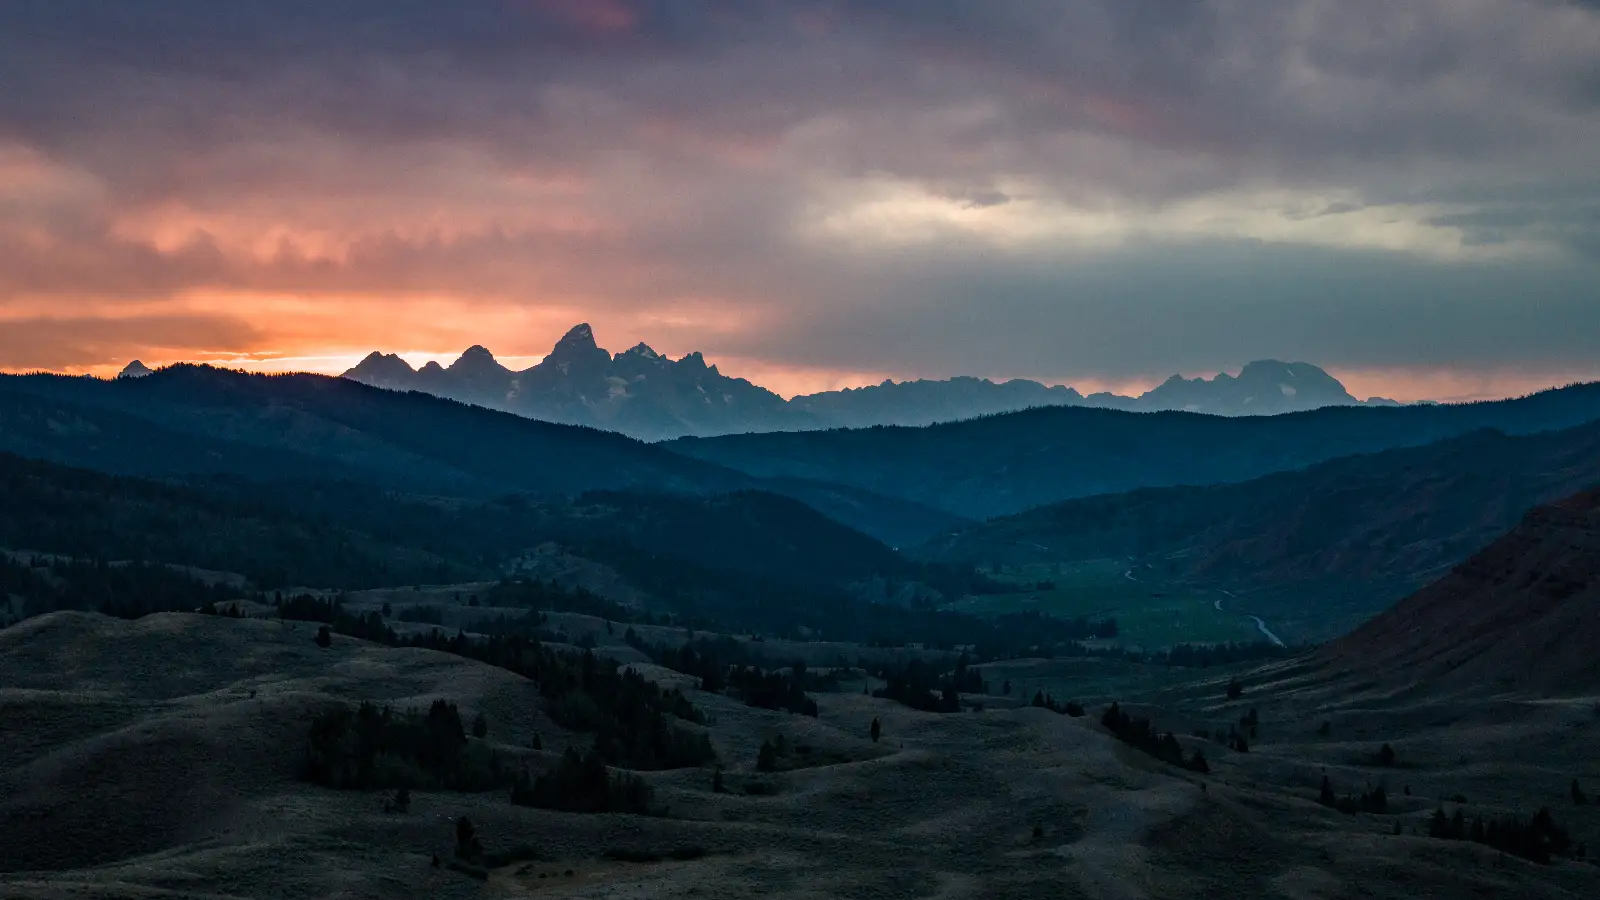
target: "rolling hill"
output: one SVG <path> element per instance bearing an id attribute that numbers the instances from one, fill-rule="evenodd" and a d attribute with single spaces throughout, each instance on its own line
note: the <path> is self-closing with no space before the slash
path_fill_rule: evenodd
<path id="1" fill-rule="evenodd" d="M 1600 658 L 1594 651 L 1600 643 L 1600 491 L 1591 490 L 1529 512 L 1515 529 L 1476 554 L 1448 574 L 1344 638 L 1319 650 L 1317 661 L 1397 685 L 1416 684 L 1431 690 L 1507 690 L 1557 696 L 1583 696 L 1600 691 Z"/>
<path id="2" fill-rule="evenodd" d="M 484 499 L 515 493 L 571 496 L 590 490 L 629 490 L 707 494 L 756 489 L 791 495 L 844 522 L 897 545 L 914 543 L 965 521 L 900 498 L 881 498 L 859 488 L 795 479 L 764 481 L 616 434 L 585 427 L 551 424 L 418 393 L 397 393 L 342 379 L 311 375 L 261 376 L 197 366 L 176 366 L 142 377 L 111 380 L 57 376 L 0 376 L 0 451 L 123 475 L 175 479 L 226 474 L 262 481 L 290 479 L 347 480 L 405 493 Z"/>
<path id="3" fill-rule="evenodd" d="M 1572 427 L 1600 418 L 1600 384 L 1584 384 L 1505 401 L 1452 405 L 1397 407 L 1334 407 L 1276 416 L 1220 417 L 1177 412 L 1143 413 L 1077 408 L 1048 408 L 920 428 L 897 427 L 680 439 L 664 445 L 683 454 L 762 477 L 797 477 L 844 484 L 926 505 L 971 518 L 992 518 L 1067 499 L 1152 487 L 1237 482 L 1349 455 L 1424 444 L 1491 427 L 1514 435 Z"/>
<path id="4" fill-rule="evenodd" d="M 835 587 L 869 577 L 912 577 L 932 569 L 902 557 L 879 541 L 832 520 L 793 498 L 751 490 L 709 496 L 619 491 L 591 491 L 572 499 L 509 497 L 478 501 L 403 494 L 352 481 L 288 480 L 266 484 L 225 476 L 171 483 L 101 473 L 0 453 L 0 547 L 95 559 L 141 560 L 238 573 L 261 586 L 371 587 L 498 577 L 508 560 L 549 541 L 615 564 L 634 559 L 666 570 L 683 565 Z"/>
<path id="5" fill-rule="evenodd" d="M 1151 489 L 1072 500 L 985 523 L 913 549 L 919 557 L 963 564 L 1019 564 L 1129 558 L 1143 579 L 1206 585 L 1242 594 L 1240 604 L 1300 637 L 1324 639 L 1358 624 L 1505 533 L 1528 510 L 1600 483 L 1600 422 L 1568 430 L 1517 436 L 1485 431 L 1424 446 L 1344 458 L 1236 484 Z"/>
<path id="6" fill-rule="evenodd" d="M 62 404 L 73 420 L 74 440 L 64 441 L 47 408 L 6 429 L 3 449 L 27 451 L 23 440 L 75 445 L 95 436 L 98 412 L 111 411 L 122 439 L 130 416 L 161 427 L 189 438 L 229 444 L 216 452 L 225 455 L 239 445 L 252 451 L 311 456 L 380 483 L 435 486 L 443 494 L 473 487 L 485 492 L 524 491 L 564 493 L 644 484 L 659 490 L 715 491 L 744 485 L 746 478 L 711 465 L 690 461 L 623 436 L 594 429 L 538 422 L 423 394 L 385 391 L 344 379 L 310 375 L 261 376 L 197 366 L 174 366 L 142 378 L 103 380 L 44 375 L 0 377 L 0 392 L 29 395 Z M 105 454 L 115 458 L 120 440 L 107 442 Z M 114 459 L 102 463 L 78 462 L 120 471 Z"/>

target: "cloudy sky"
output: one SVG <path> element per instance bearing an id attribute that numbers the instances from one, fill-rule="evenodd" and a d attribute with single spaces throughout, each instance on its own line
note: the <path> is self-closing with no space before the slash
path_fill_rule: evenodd
<path id="1" fill-rule="evenodd" d="M 474 342 L 517 360 L 539 356 L 573 323 L 588 320 L 613 351 L 643 340 L 673 355 L 693 350 L 785 393 L 906 376 L 1027 376 L 1091 387 L 1145 385 L 1172 373 L 1210 373 L 1265 356 L 1318 362 L 1363 394 L 1446 397 L 1499 394 L 1600 374 L 1600 3 L 1595 0 L 433 0 L 145 0 L 0 0 L 0 368 L 105 372 L 135 357 L 337 371 L 372 348 L 448 358 Z"/>

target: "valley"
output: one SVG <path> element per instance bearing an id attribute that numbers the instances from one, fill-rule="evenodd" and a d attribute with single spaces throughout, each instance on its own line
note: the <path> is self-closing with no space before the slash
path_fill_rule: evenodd
<path id="1" fill-rule="evenodd" d="M 946 608 L 980 614 L 1017 613 L 1031 610 L 1060 618 L 1116 619 L 1118 645 L 1163 650 L 1177 644 L 1248 643 L 1262 639 L 1254 624 L 1242 616 L 1217 610 L 1215 593 L 1139 580 L 1130 577 L 1129 562 L 1116 560 L 1093 560 L 1073 563 L 1020 565 L 990 575 L 1002 584 L 1018 586 L 1019 592 L 970 596 L 953 602 Z"/>

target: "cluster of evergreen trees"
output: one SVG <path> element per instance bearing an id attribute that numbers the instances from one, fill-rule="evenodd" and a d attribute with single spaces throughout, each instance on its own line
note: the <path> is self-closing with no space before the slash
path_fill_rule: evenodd
<path id="1" fill-rule="evenodd" d="M 1335 809 L 1344 814 L 1351 815 L 1361 812 L 1379 815 L 1387 814 L 1389 810 L 1386 786 L 1380 781 L 1378 785 L 1357 795 L 1347 794 L 1343 797 L 1337 797 L 1330 779 L 1324 775 L 1319 793 L 1318 802 L 1326 807 Z"/>
<path id="2" fill-rule="evenodd" d="M 814 717 L 818 715 L 817 702 L 807 694 L 807 689 L 821 686 L 821 679 L 811 678 L 803 661 L 796 661 L 787 669 L 770 667 L 766 659 L 743 644 L 725 636 L 709 639 L 690 640 L 677 647 L 646 642 L 630 627 L 624 636 L 627 643 L 644 653 L 657 664 L 699 679 L 701 689 L 710 692 L 731 694 L 750 706 L 774 710 L 785 710 Z"/>
<path id="3" fill-rule="evenodd" d="M 436 606 L 414 606 L 401 609 L 397 615 L 400 622 L 439 625 L 443 625 L 443 617 L 442 610 Z"/>
<path id="4" fill-rule="evenodd" d="M 189 612 L 241 596 L 240 590 L 225 585 L 203 581 L 186 572 L 165 565 L 136 562 L 115 563 L 102 560 L 71 560 L 60 558 L 24 562 L 0 554 L 0 597 L 13 594 L 23 598 L 22 618 L 63 610 L 95 611 L 122 618 L 138 618 L 152 613 L 181 611 Z"/>
<path id="5" fill-rule="evenodd" d="M 1567 832 L 1555 822 L 1548 808 L 1542 808 L 1527 821 L 1510 816 L 1486 821 L 1476 816 L 1469 825 L 1460 807 L 1448 818 L 1441 807 L 1437 809 L 1430 821 L 1429 837 L 1448 840 L 1468 840 L 1542 864 L 1548 864 L 1553 858 L 1571 855 L 1575 848 Z"/>
<path id="6" fill-rule="evenodd" d="M 279 594 L 274 602 L 281 619 L 327 624 L 331 631 L 370 642 L 395 645 L 399 639 L 379 612 L 354 613 L 347 610 L 338 597 L 320 598 L 313 595 L 303 594 L 285 598 Z"/>
<path id="7" fill-rule="evenodd" d="M 497 755 L 482 745 L 469 742 L 456 704 L 436 699 L 426 713 L 399 712 L 364 701 L 355 711 L 342 706 L 317 715 L 311 724 L 301 775 L 305 780 L 337 789 L 438 788 L 467 792 L 483 791 L 500 786 L 508 779 Z"/>
<path id="8" fill-rule="evenodd" d="M 961 712 L 960 695 L 963 689 L 977 688 L 975 692 L 982 692 L 983 686 L 978 671 L 967 668 L 964 657 L 952 674 L 941 673 L 936 665 L 922 659 L 912 659 L 902 666 L 881 668 L 874 673 L 885 682 L 885 686 L 872 694 L 876 697 L 893 700 L 911 708 L 926 712 L 949 713 Z"/>
<path id="9" fill-rule="evenodd" d="M 1044 708 L 1056 713 L 1063 714 L 1076 718 L 1082 717 L 1086 714 L 1083 706 L 1075 701 L 1068 701 L 1061 705 L 1051 696 L 1042 692 L 1036 692 L 1030 705 L 1037 708 Z"/>
<path id="10" fill-rule="evenodd" d="M 1253 661 L 1288 658 L 1304 649 L 1283 647 L 1268 641 L 1249 642 L 1226 642 L 1218 644 L 1179 644 L 1169 649 L 1148 654 L 1145 660 L 1151 663 L 1193 668 L 1204 668 Z"/>
<path id="11" fill-rule="evenodd" d="M 513 531 L 497 537 L 495 531 L 507 523 L 489 504 L 451 506 L 420 501 L 349 481 L 274 480 L 271 484 L 229 476 L 196 477 L 183 484 L 103 474 L 0 453 L 0 495 L 8 500 L 0 509 L 0 546 L 22 547 L 84 559 L 143 560 L 240 573 L 268 590 L 294 583 L 349 588 L 466 580 L 486 573 L 485 547 L 510 549 Z"/>
<path id="12" fill-rule="evenodd" d="M 578 655 L 547 646 L 536 637 L 515 634 L 476 639 L 459 632 L 451 637 L 438 630 L 401 637 L 388 627 L 377 613 L 350 614 L 335 600 L 300 597 L 284 602 L 280 609 L 288 619 L 303 615 L 310 621 L 326 622 L 332 631 L 392 646 L 430 649 L 465 657 L 512 671 L 537 682 L 550 717 L 568 729 L 596 734 L 595 748 L 606 762 L 638 770 L 649 770 L 701 766 L 716 759 L 708 737 L 675 724 L 679 720 L 703 725 L 706 719 L 679 690 L 666 691 L 631 670 L 622 670 L 614 660 L 601 660 L 590 650 Z"/>
<path id="13" fill-rule="evenodd" d="M 850 762 L 852 757 L 835 751 L 822 750 L 806 743 L 791 743 L 785 735 L 780 734 L 763 742 L 758 751 L 756 763 L 756 771 L 768 773 L 820 766 L 835 765 Z M 877 736 L 881 736 L 881 724 L 875 718 L 872 733 L 876 743 Z"/>
<path id="14" fill-rule="evenodd" d="M 649 613 L 620 605 L 581 586 L 570 588 L 560 585 L 553 578 L 548 581 L 533 577 L 518 576 L 504 579 L 490 588 L 483 600 L 484 606 L 521 608 L 541 611 L 575 613 L 617 622 L 654 624 L 656 618 Z"/>
<path id="15" fill-rule="evenodd" d="M 806 670 L 803 663 L 798 663 L 789 671 L 778 670 L 769 671 L 753 666 L 733 666 L 728 673 L 728 686 L 732 693 L 739 697 L 749 706 L 772 710 L 783 710 L 816 718 L 819 713 L 818 704 L 805 691 Z"/>
<path id="16" fill-rule="evenodd" d="M 576 813 L 622 813 L 645 814 L 649 812 L 653 793 L 644 780 L 629 772 L 609 773 L 603 755 L 595 748 L 584 754 L 570 747 L 553 769 L 532 779 L 526 772 L 520 774 L 513 785 L 510 799 L 513 804 Z"/>
<path id="17" fill-rule="evenodd" d="M 1185 758 L 1181 745 L 1171 732 L 1158 732 L 1147 717 L 1133 718 L 1120 709 L 1119 703 L 1113 702 L 1102 716 L 1102 724 L 1118 739 L 1163 762 L 1203 774 L 1209 772 L 1209 765 L 1201 749 L 1197 747 L 1189 758 Z"/>

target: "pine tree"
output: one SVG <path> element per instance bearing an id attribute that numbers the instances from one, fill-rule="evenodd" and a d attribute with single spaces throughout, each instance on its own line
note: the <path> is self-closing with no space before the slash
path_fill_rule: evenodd
<path id="1" fill-rule="evenodd" d="M 475 738 L 482 739 L 486 738 L 488 733 L 488 723 L 484 716 L 480 711 L 474 719 L 472 727 L 472 733 Z"/>
<path id="2" fill-rule="evenodd" d="M 476 834 L 475 826 L 468 818 L 462 817 L 457 820 L 455 827 L 456 841 L 456 856 L 470 862 L 475 862 L 482 858 L 483 852 L 482 845 Z"/>
<path id="3" fill-rule="evenodd" d="M 331 646 L 332 641 L 331 636 L 331 629 L 326 625 L 321 625 L 314 639 L 314 641 L 317 645 L 325 649 Z"/>
<path id="4" fill-rule="evenodd" d="M 1576 778 L 1571 781 L 1570 791 L 1571 797 L 1575 805 L 1585 805 L 1588 799 L 1586 795 L 1582 790 Z"/>
<path id="5" fill-rule="evenodd" d="M 878 718 L 874 718 L 870 727 L 870 736 L 873 743 L 878 743 L 881 736 L 881 723 Z"/>
<path id="6" fill-rule="evenodd" d="M 777 763 L 777 752 L 771 742 L 764 741 L 758 753 L 757 766 L 758 771 L 769 772 L 775 770 Z"/>
<path id="7" fill-rule="evenodd" d="M 1390 744 L 1384 743 L 1380 749 L 1378 756 L 1379 764 L 1385 767 L 1391 767 L 1395 765 L 1397 756 L 1396 753 Z"/>
<path id="8" fill-rule="evenodd" d="M 1324 775 L 1319 795 L 1319 803 L 1328 807 L 1334 807 L 1337 802 L 1335 793 L 1332 786 L 1331 781 L 1328 776 Z"/>

